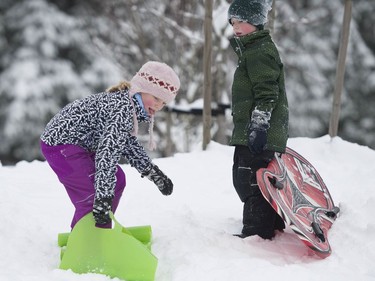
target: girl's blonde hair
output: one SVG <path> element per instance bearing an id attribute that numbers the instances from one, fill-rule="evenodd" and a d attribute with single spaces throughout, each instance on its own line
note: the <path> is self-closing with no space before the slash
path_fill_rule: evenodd
<path id="1" fill-rule="evenodd" d="M 107 89 L 106 90 L 107 93 L 112 93 L 118 91 L 122 91 L 128 89 L 130 90 L 131 85 L 130 83 L 125 81 L 121 81 L 116 85 L 112 86 Z M 154 150 L 156 148 L 156 144 L 154 140 L 153 135 L 154 118 L 152 115 L 151 118 L 149 129 L 150 138 L 149 143 L 149 148 L 150 150 Z M 137 136 L 138 132 L 138 122 L 135 111 L 134 110 L 133 119 L 133 123 L 134 127 L 133 130 L 132 135 Z M 132 98 L 130 98 L 130 102 L 134 108 L 134 104 Z M 129 93 L 130 97 L 132 97 L 132 93 Z"/>
<path id="2" fill-rule="evenodd" d="M 130 83 L 125 81 L 120 81 L 117 85 L 111 86 L 105 90 L 107 91 L 105 92 L 112 93 L 110 92 L 122 91 L 128 89 L 130 89 Z"/>

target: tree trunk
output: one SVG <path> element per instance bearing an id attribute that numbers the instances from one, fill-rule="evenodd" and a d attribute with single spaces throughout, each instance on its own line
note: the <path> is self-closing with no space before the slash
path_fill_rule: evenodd
<path id="1" fill-rule="evenodd" d="M 338 131 L 338 127 L 340 115 L 341 98 L 343 87 L 344 81 L 345 67 L 347 48 L 348 44 L 350 29 L 350 25 L 352 9 L 352 0 L 345 0 L 345 6 L 342 31 L 341 40 L 339 48 L 338 60 L 337 64 L 336 75 L 335 87 L 333 101 L 332 112 L 329 129 L 329 136 L 333 137 L 337 136 Z"/>
<path id="2" fill-rule="evenodd" d="M 272 4 L 272 8 L 268 15 L 268 29 L 269 29 L 271 34 L 273 35 L 274 34 L 274 30 L 276 15 L 276 8 L 275 6 L 276 0 L 273 0 Z"/>
<path id="3" fill-rule="evenodd" d="M 203 120 L 203 150 L 205 150 L 207 146 L 211 139 L 211 132 L 210 134 L 211 126 L 211 103 L 212 87 L 211 83 L 212 79 L 211 74 L 212 38 L 212 0 L 205 0 L 205 10 L 204 33 L 205 38 L 204 43 L 203 67 L 204 73 L 204 82 L 203 93 L 204 97 Z"/>

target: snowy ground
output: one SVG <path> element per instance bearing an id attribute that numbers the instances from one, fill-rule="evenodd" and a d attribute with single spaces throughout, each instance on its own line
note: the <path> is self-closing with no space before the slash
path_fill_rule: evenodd
<path id="1" fill-rule="evenodd" d="M 290 139 L 288 145 L 309 160 L 319 172 L 328 187 L 335 202 L 341 209 L 341 213 L 328 234 L 333 251 L 330 257 L 323 260 L 309 253 L 307 249 L 289 229 L 283 234 L 278 234 L 273 241 L 266 241 L 256 237 L 252 237 L 242 240 L 231 235 L 240 231 L 242 206 L 232 186 L 231 171 L 233 148 L 212 142 L 207 151 L 201 151 L 200 146 L 194 152 L 176 155 L 170 158 L 155 159 L 155 163 L 173 179 L 175 185 L 174 194 L 165 198 L 150 181 L 141 178 L 134 168 L 124 165 L 127 176 L 127 186 L 116 215 L 117 221 L 126 226 L 151 224 L 153 231 L 152 250 L 159 260 L 155 281 L 187 281 L 298 280 L 324 281 L 328 280 L 357 281 L 375 280 L 375 218 L 375 184 L 374 173 L 375 151 L 365 147 L 346 142 L 339 138 L 332 140 L 326 136 L 318 139 L 300 138 Z M 46 163 L 36 161 L 31 163 L 21 162 L 14 167 L 0 167 L 0 223 L 2 227 L 0 234 L 1 251 L 0 260 L 0 281 L 7 281 L 102 281 L 111 279 L 103 275 L 91 274 L 78 275 L 70 271 L 59 270 L 59 248 L 57 244 L 57 233 L 68 231 L 73 209 L 64 189 Z"/>

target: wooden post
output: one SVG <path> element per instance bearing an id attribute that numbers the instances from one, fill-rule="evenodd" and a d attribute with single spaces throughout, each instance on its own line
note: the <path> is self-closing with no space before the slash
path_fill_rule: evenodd
<path id="1" fill-rule="evenodd" d="M 272 8 L 270 12 L 268 14 L 268 23 L 267 25 L 269 30 L 272 35 L 274 34 L 274 28 L 276 16 L 276 10 L 275 6 L 276 0 L 273 0 L 272 3 Z"/>
<path id="2" fill-rule="evenodd" d="M 337 64 L 336 73 L 336 77 L 334 93 L 332 111 L 330 122 L 329 130 L 329 134 L 331 138 L 337 136 L 339 120 L 340 116 L 341 98 L 344 83 L 345 67 L 347 49 L 349 37 L 350 29 L 350 25 L 352 10 L 352 0 L 345 0 L 345 7 L 344 11 L 342 31 L 341 40 L 339 48 L 338 60 Z"/>
<path id="3" fill-rule="evenodd" d="M 205 0 L 205 9 L 204 32 L 204 43 L 203 66 L 204 77 L 203 94 L 204 98 L 203 119 L 203 150 L 206 150 L 207 146 L 211 139 L 211 132 L 210 134 L 211 126 L 211 100 L 212 90 L 211 67 L 212 45 L 212 4 L 213 0 Z"/>
<path id="4" fill-rule="evenodd" d="M 173 143 L 171 135 L 172 121 L 172 112 L 168 111 L 167 113 L 166 111 L 166 125 L 167 123 L 166 130 L 166 134 L 167 138 L 165 152 L 165 156 L 170 157 L 168 156 L 172 156 L 173 147 Z"/>

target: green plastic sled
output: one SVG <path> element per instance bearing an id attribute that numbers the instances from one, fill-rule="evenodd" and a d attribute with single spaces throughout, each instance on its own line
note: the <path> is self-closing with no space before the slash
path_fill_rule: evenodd
<path id="1" fill-rule="evenodd" d="M 125 228 L 117 222 L 113 215 L 114 229 L 105 229 L 96 227 L 92 213 L 89 213 L 76 224 L 71 233 L 60 233 L 58 236 L 58 245 L 62 247 L 60 269 L 70 269 L 74 272 L 79 273 L 98 273 L 117 278 L 129 281 L 153 281 L 154 279 L 157 266 L 157 258 L 150 252 L 151 234 L 151 226 L 141 226 Z"/>

